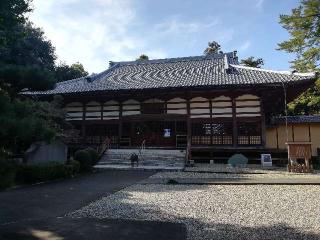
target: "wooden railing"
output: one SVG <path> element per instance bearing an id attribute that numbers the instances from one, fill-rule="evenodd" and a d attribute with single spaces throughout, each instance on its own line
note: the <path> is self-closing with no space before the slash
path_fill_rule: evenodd
<path id="1" fill-rule="evenodd" d="M 111 141 L 109 137 L 106 137 L 106 138 L 101 144 L 98 148 L 97 151 L 100 157 L 110 148 L 110 143 Z"/>
<path id="2" fill-rule="evenodd" d="M 145 150 L 146 146 L 146 140 L 143 140 L 140 147 L 139 151 L 140 159 L 143 160 L 143 154 Z"/>
<path id="3" fill-rule="evenodd" d="M 186 151 L 185 163 L 186 165 L 189 164 L 189 163 L 191 159 L 191 142 L 189 138 L 188 137 Z"/>

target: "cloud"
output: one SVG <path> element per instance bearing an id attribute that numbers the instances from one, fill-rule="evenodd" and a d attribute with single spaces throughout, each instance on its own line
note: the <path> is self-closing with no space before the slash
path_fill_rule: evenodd
<path id="1" fill-rule="evenodd" d="M 174 16 L 170 19 L 166 20 L 156 25 L 155 28 L 162 34 L 186 34 L 195 33 L 210 29 L 211 28 L 217 25 L 219 21 L 216 19 L 209 21 L 189 21 L 181 20 L 178 16 Z"/>
<path id="2" fill-rule="evenodd" d="M 247 41 L 244 42 L 239 48 L 240 51 L 243 52 L 247 50 L 248 50 L 251 45 L 251 42 L 247 40 Z"/>
<path id="3" fill-rule="evenodd" d="M 117 61 L 134 59 L 138 56 L 140 52 L 147 51 L 144 36 L 138 37 L 130 31 L 137 20 L 135 9 L 131 0 L 46 0 L 33 0 L 34 11 L 30 16 L 31 21 L 44 30 L 46 35 L 54 44 L 59 59 L 69 64 L 79 61 L 91 72 L 98 72 L 107 68 L 109 60 Z M 157 52 L 161 58 L 166 55 L 162 49 L 153 49 L 150 55 L 157 57 Z"/>
<path id="4" fill-rule="evenodd" d="M 264 3 L 264 0 L 256 0 L 256 2 L 254 6 L 255 8 L 260 9 L 261 9 Z"/>

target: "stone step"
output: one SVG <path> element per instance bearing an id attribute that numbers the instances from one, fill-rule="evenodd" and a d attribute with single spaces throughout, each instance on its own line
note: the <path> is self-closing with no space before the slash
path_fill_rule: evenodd
<path id="1" fill-rule="evenodd" d="M 147 152 L 143 151 L 143 152 L 136 151 L 124 152 L 119 152 L 109 151 L 105 153 L 105 155 L 120 156 L 130 156 L 135 153 L 136 155 L 151 156 L 179 156 L 184 157 L 185 155 L 185 153 L 177 152 L 173 153 L 167 152 Z"/>
<path id="2" fill-rule="evenodd" d="M 161 156 L 155 156 L 151 157 L 145 156 L 138 156 L 139 160 L 170 160 L 180 160 L 185 159 L 185 157 L 181 157 L 169 156 L 165 157 Z M 100 159 L 106 159 L 123 160 L 130 160 L 130 157 L 123 156 L 125 157 L 117 156 L 104 156 Z"/>
<path id="3" fill-rule="evenodd" d="M 127 167 L 131 167 L 130 156 L 134 153 L 138 155 L 139 159 L 139 166 L 154 167 L 162 168 L 171 167 L 183 168 L 185 163 L 185 151 L 177 150 L 148 149 L 142 151 L 142 152 L 138 149 L 109 149 L 102 157 L 96 167 L 112 166 Z M 136 162 L 133 164 L 136 166 Z"/>
<path id="4" fill-rule="evenodd" d="M 142 160 L 143 161 L 139 161 L 139 163 L 151 164 L 156 163 L 168 164 L 175 163 L 183 163 L 186 161 L 182 160 L 165 161 L 153 160 L 146 161 Z M 109 163 L 113 162 L 111 163 L 127 164 L 131 164 L 131 161 L 123 161 L 115 160 L 109 159 L 111 160 L 102 160 L 98 162 L 101 163 Z"/>

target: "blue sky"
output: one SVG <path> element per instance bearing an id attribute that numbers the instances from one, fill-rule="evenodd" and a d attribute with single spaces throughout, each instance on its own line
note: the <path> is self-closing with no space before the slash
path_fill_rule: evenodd
<path id="1" fill-rule="evenodd" d="M 212 40 L 218 41 L 225 52 L 237 50 L 240 59 L 250 56 L 260 57 L 265 60 L 265 69 L 286 70 L 290 67 L 289 61 L 295 56 L 276 50 L 278 42 L 288 39 L 289 35 L 278 23 L 280 14 L 290 13 L 292 8 L 299 6 L 299 0 L 163 0 L 159 1 L 153 0 L 33 0 L 34 12 L 29 16 L 35 25 L 42 28 L 55 47 L 59 60 L 70 64 L 78 61 L 82 63 L 89 72 L 99 72 L 106 69 L 109 61 L 124 61 L 133 60 L 143 53 L 148 55 L 151 59 L 162 58 L 201 55 L 206 47 L 208 42 Z"/>

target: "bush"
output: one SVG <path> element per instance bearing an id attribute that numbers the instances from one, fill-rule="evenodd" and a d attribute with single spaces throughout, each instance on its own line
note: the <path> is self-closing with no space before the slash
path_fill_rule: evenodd
<path id="1" fill-rule="evenodd" d="M 92 166 L 96 165 L 97 164 L 99 160 L 99 156 L 96 150 L 90 147 L 86 148 L 85 151 L 87 151 L 89 154 L 91 158 L 91 162 Z"/>
<path id="2" fill-rule="evenodd" d="M 73 166 L 63 164 L 55 163 L 49 163 L 51 164 L 43 165 L 20 165 L 17 172 L 16 181 L 18 183 L 34 183 L 47 181 L 51 180 L 64 178 L 73 176 Z"/>
<path id="3" fill-rule="evenodd" d="M 75 152 L 74 159 L 80 163 L 80 172 L 84 172 L 91 171 L 92 167 L 92 163 L 91 156 L 86 150 L 79 150 Z"/>
<path id="4" fill-rule="evenodd" d="M 13 185 L 14 185 L 15 181 L 16 171 L 16 165 L 13 161 L 2 159 L 0 159 L 0 189 L 8 188 L 9 187 Z"/>
<path id="5" fill-rule="evenodd" d="M 80 165 L 79 161 L 73 160 L 69 160 L 71 161 L 67 164 L 71 166 L 72 166 L 73 175 L 77 175 L 75 174 L 79 173 L 80 169 Z"/>
<path id="6" fill-rule="evenodd" d="M 233 167 L 239 166 L 243 167 L 247 165 L 248 161 L 248 158 L 246 157 L 242 154 L 235 154 L 228 159 L 228 164 L 232 166 Z"/>

